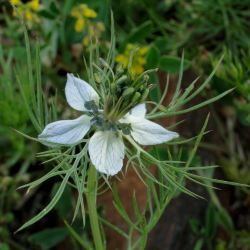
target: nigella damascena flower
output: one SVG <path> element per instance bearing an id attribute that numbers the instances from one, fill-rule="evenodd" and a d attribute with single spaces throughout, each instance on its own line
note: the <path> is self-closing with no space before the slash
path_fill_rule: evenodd
<path id="1" fill-rule="evenodd" d="M 154 145 L 163 143 L 178 137 L 178 134 L 167 130 L 161 126 L 145 118 L 146 112 L 146 104 L 139 104 L 134 107 L 122 117 L 118 120 L 110 119 L 105 115 L 105 107 L 100 109 L 99 104 L 100 98 L 94 88 L 84 81 L 68 73 L 65 91 L 67 102 L 72 108 L 85 113 L 78 118 L 73 120 L 64 120 L 53 122 L 47 125 L 43 131 L 38 137 L 39 141 L 46 145 L 75 145 L 81 142 L 85 135 L 90 131 L 91 136 L 88 142 L 88 149 L 91 161 L 98 171 L 110 175 L 115 175 L 122 169 L 125 152 L 125 148 L 123 140 L 123 136 L 130 136 L 138 143 L 142 145 Z M 93 128 L 93 134 L 91 128 Z"/>

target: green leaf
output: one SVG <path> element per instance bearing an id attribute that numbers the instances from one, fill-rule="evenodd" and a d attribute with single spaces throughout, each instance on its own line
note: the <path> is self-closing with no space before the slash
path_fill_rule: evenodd
<path id="1" fill-rule="evenodd" d="M 57 6 L 55 2 L 52 1 L 49 8 L 51 11 L 51 12 L 55 14 L 55 16 L 58 16 L 60 14 L 60 10 Z"/>
<path id="2" fill-rule="evenodd" d="M 206 238 L 211 239 L 213 238 L 216 232 L 217 226 L 217 216 L 215 208 L 211 205 L 209 205 L 206 211 L 205 224 L 206 225 L 205 232 Z"/>
<path id="3" fill-rule="evenodd" d="M 157 74 L 158 73 L 154 73 L 150 74 L 150 82 L 156 85 L 150 90 L 150 91 L 149 95 L 151 100 L 157 102 L 159 101 L 161 97 L 161 93 L 159 81 Z"/>
<path id="4" fill-rule="evenodd" d="M 113 190 L 112 188 L 113 194 L 113 198 L 114 196 L 113 203 L 118 212 L 121 216 L 127 223 L 127 224 L 132 225 L 133 225 L 133 223 L 130 218 L 125 209 L 120 199 L 117 189 L 117 188 L 114 184 Z"/>
<path id="5" fill-rule="evenodd" d="M 49 19 L 53 20 L 53 19 L 57 18 L 56 17 L 55 13 L 54 13 L 49 10 L 44 9 L 40 11 L 39 10 L 38 14 L 43 17 Z"/>
<path id="6" fill-rule="evenodd" d="M 235 230 L 234 228 L 234 224 L 232 219 L 228 213 L 224 208 L 221 208 L 219 212 L 219 221 L 221 225 L 226 231 L 230 233 L 234 231 Z"/>
<path id="7" fill-rule="evenodd" d="M 205 130 L 207 126 L 210 114 L 208 114 L 205 121 L 203 126 L 199 134 L 191 151 L 190 151 L 188 159 L 185 165 L 186 170 L 188 168 L 189 168 L 192 162 L 195 157 L 195 155 L 197 151 L 199 145 L 201 141 L 203 136 L 204 136 Z"/>
<path id="8" fill-rule="evenodd" d="M 191 218 L 193 219 L 190 219 L 189 223 L 191 228 L 194 234 L 195 233 L 197 235 L 201 234 L 200 233 L 200 228 L 199 223 L 197 219 Z"/>
<path id="9" fill-rule="evenodd" d="M 50 249 L 55 246 L 59 243 L 64 240 L 68 233 L 67 229 L 65 228 L 54 228 L 50 229 L 46 229 L 37 233 L 33 234 L 29 237 L 29 240 L 34 243 L 35 243 L 40 246 L 42 250 L 45 250 Z"/>
<path id="10" fill-rule="evenodd" d="M 65 176 L 64 175 L 63 181 L 62 181 L 60 186 L 55 195 L 46 208 L 45 208 L 41 211 L 35 216 L 20 227 L 17 231 L 18 232 L 22 230 L 35 223 L 45 216 L 46 214 L 52 210 L 59 200 L 62 195 L 67 184 L 68 180 L 72 174 L 73 168 L 71 168 L 71 170 L 70 168 Z"/>
<path id="11" fill-rule="evenodd" d="M 164 37 L 160 37 L 156 39 L 154 43 L 155 43 L 155 46 L 161 51 L 159 52 L 163 52 L 167 50 L 168 48 L 168 40 Z"/>
<path id="12" fill-rule="evenodd" d="M 0 243 L 0 250 L 10 250 L 10 248 L 8 244 L 4 243 Z"/>
<path id="13" fill-rule="evenodd" d="M 129 36 L 127 41 L 133 43 L 140 42 L 146 38 L 151 33 L 153 26 L 152 22 L 150 21 L 146 21 L 148 22 L 145 22 L 139 26 L 132 30 L 132 32 Z"/>
<path id="14" fill-rule="evenodd" d="M 74 4 L 75 0 L 69 0 L 65 2 L 63 9 L 63 13 L 65 16 L 70 13 L 70 11 L 72 7 Z"/>
<path id="15" fill-rule="evenodd" d="M 147 67 L 148 69 L 157 68 L 159 63 L 160 56 L 160 52 L 158 48 L 153 45 L 154 46 L 151 46 L 149 51 L 148 52 L 146 60 L 147 58 Z"/>
<path id="16" fill-rule="evenodd" d="M 203 239 L 199 239 L 196 243 L 194 247 L 194 250 L 201 250 L 203 245 Z"/>
<path id="17" fill-rule="evenodd" d="M 61 218 L 67 218 L 68 212 L 71 208 L 72 207 L 71 200 L 72 197 L 71 190 L 70 186 L 66 186 L 63 193 L 61 197 L 57 203 L 54 208 L 56 209 L 58 213 Z M 53 198 L 60 185 L 60 183 L 55 183 L 52 190 L 52 198 Z"/>
<path id="18" fill-rule="evenodd" d="M 175 74 L 179 72 L 181 66 L 181 62 L 182 60 L 180 58 L 172 56 L 162 56 L 159 61 L 159 67 L 160 69 L 169 73 Z M 186 70 L 190 65 L 189 61 L 185 60 L 184 59 L 183 69 Z"/>
<path id="19" fill-rule="evenodd" d="M 22 61 L 24 57 L 25 59 L 26 55 L 26 49 L 24 47 L 18 46 L 16 46 L 12 48 L 11 51 L 12 51 L 14 56 L 17 62 L 18 61 Z"/>
<path id="20" fill-rule="evenodd" d="M 86 239 L 83 238 L 86 238 L 81 235 L 79 235 L 77 231 L 69 224 L 68 223 L 67 221 L 64 221 L 65 224 L 69 233 L 73 239 L 75 239 L 83 248 L 84 249 L 92 250 L 93 248 L 90 242 Z"/>

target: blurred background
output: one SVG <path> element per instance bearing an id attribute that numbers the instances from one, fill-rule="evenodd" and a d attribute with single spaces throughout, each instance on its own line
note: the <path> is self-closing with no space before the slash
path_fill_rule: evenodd
<path id="1" fill-rule="evenodd" d="M 14 233 L 23 223 L 36 214 L 48 203 L 58 186 L 57 179 L 52 179 L 26 194 L 24 190 L 16 190 L 19 186 L 36 179 L 51 170 L 49 164 L 42 165 L 36 154 L 44 150 L 44 146 L 29 140 L 12 130 L 16 129 L 35 138 L 38 134 L 31 122 L 22 95 L 30 96 L 24 33 L 18 17 L 19 13 L 25 20 L 33 51 L 40 44 L 42 68 L 42 87 L 48 104 L 56 100 L 58 117 L 66 117 L 73 112 L 67 105 L 64 95 L 65 77 L 67 72 L 73 72 L 86 77 L 83 56 L 88 57 L 90 44 L 93 37 L 99 41 L 101 55 L 107 53 L 110 43 L 110 9 L 114 13 L 117 48 L 116 62 L 126 67 L 132 49 L 139 47 L 132 66 L 132 73 L 136 75 L 147 69 L 159 68 L 159 72 L 152 79 L 157 85 L 150 94 L 150 98 L 157 101 L 166 83 L 167 74 L 171 77 L 167 100 L 171 98 L 171 92 L 177 83 L 182 53 L 185 53 L 183 88 L 188 87 L 191 82 L 199 76 L 198 84 L 206 79 L 224 54 L 223 60 L 208 86 L 194 103 L 206 100 L 229 89 L 234 88 L 232 92 L 212 105 L 189 114 L 168 119 L 164 123 L 174 123 L 184 120 L 176 129 L 183 138 L 189 138 L 198 134 L 208 112 L 211 114 L 208 129 L 212 131 L 205 136 L 193 164 L 202 165 L 214 164 L 221 166 L 214 172 L 205 173 L 209 176 L 250 185 L 250 9 L 250 0 L 192 0 L 188 1 L 174 0 L 95 0 L 88 1 L 72 0 L 29 0 L 0 0 L 0 250 L 49 249 L 84 249 L 77 239 L 76 234 L 87 243 L 89 238 L 88 222 L 82 231 L 80 218 L 72 226 L 66 223 L 71 221 L 76 199 L 74 191 L 68 186 L 56 207 L 50 214 L 31 227 L 14 235 Z M 152 250 L 162 249 L 171 250 L 207 249 L 212 250 L 250 250 L 250 194 L 248 189 L 240 187 L 218 186 L 219 190 L 208 190 L 187 182 L 187 187 L 206 198 L 198 200 L 179 193 L 169 205 L 159 223 L 151 233 L 147 249 Z M 129 171 L 125 179 L 117 184 L 125 203 L 132 196 L 133 190 L 137 190 L 140 204 L 144 207 L 146 197 L 144 184 L 137 180 L 133 172 Z M 122 228 L 124 223 L 114 211 L 111 194 L 107 192 L 100 197 L 100 211 L 107 214 L 108 219 Z M 107 232 L 108 249 L 125 249 L 122 240 L 113 232 Z M 187 144 L 183 148 L 185 155 L 189 154 L 192 144 Z M 22 89 L 19 85 L 16 71 L 21 77 Z M 130 207 L 128 203 L 127 209 L 129 214 Z M 13 9 L 11 3 L 17 7 Z"/>

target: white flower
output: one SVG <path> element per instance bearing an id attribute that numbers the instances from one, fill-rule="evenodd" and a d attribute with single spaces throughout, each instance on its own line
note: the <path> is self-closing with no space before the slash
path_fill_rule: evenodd
<path id="1" fill-rule="evenodd" d="M 68 74 L 65 92 L 68 104 L 73 108 L 79 111 L 83 111 L 87 113 L 74 120 L 64 120 L 53 122 L 47 125 L 43 131 L 38 137 L 41 143 L 49 146 L 56 145 L 74 145 L 80 143 L 81 141 L 90 129 L 92 125 L 96 125 L 94 122 L 93 112 L 88 109 L 88 104 L 92 102 L 98 107 L 99 103 L 99 97 L 95 90 L 86 82 L 73 76 L 72 74 Z M 90 139 L 88 149 L 91 161 L 97 170 L 108 175 L 115 175 L 121 170 L 125 153 L 125 149 L 122 136 L 123 134 L 122 130 L 110 128 L 100 129 L 97 128 L 93 135 Z M 146 108 L 145 104 L 140 104 L 135 107 L 118 122 L 121 124 L 129 125 L 129 134 L 137 143 L 144 145 L 153 145 L 163 143 L 178 137 L 177 133 L 169 131 L 157 124 L 146 119 Z M 102 115 L 102 111 L 98 110 L 99 116 Z"/>

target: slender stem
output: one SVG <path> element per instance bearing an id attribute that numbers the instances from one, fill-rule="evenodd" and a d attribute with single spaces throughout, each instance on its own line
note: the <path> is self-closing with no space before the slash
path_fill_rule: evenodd
<path id="1" fill-rule="evenodd" d="M 140 244 L 140 249 L 143 250 L 145 249 L 147 244 L 148 234 L 149 232 L 148 231 L 144 231 L 142 234 Z"/>
<path id="2" fill-rule="evenodd" d="M 88 172 L 87 190 L 86 197 L 88 208 L 90 222 L 92 234 L 94 240 L 95 248 L 97 250 L 104 250 L 103 242 L 101 234 L 99 221 L 98 218 L 96 202 L 97 192 L 97 172 L 94 166 L 92 165 L 91 165 Z"/>

